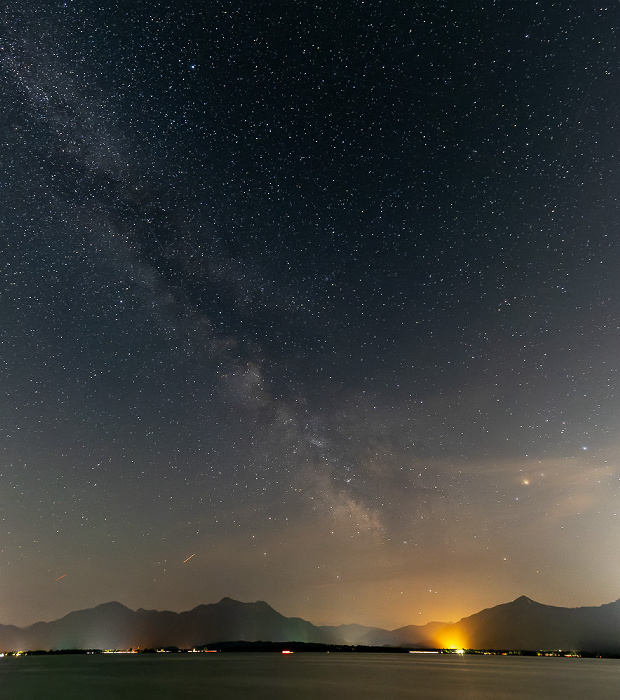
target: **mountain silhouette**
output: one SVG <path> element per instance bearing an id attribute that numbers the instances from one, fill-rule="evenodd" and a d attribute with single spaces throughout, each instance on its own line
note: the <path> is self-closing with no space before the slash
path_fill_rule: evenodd
<path id="1" fill-rule="evenodd" d="M 157 648 L 171 646 L 186 648 L 219 642 L 247 641 L 286 642 L 439 648 L 458 647 L 482 649 L 575 650 L 615 654 L 620 654 L 620 600 L 597 607 L 566 608 L 544 605 L 522 596 L 513 601 L 483 610 L 455 623 L 432 622 L 422 626 L 408 625 L 391 631 L 362 625 L 318 626 L 300 618 L 286 618 L 263 601 L 244 603 L 225 597 L 217 603 L 202 605 L 181 613 L 140 609 L 134 611 L 117 602 L 110 602 L 88 609 L 73 612 L 53 622 L 38 622 L 26 628 L 0 624 L 0 650 Z"/>
<path id="2" fill-rule="evenodd" d="M 24 629 L 0 625 L 0 649 L 117 649 L 174 646 L 184 648 L 221 641 L 295 641 L 325 643 L 334 643 L 334 638 L 319 628 L 300 618 L 286 618 L 264 602 L 244 603 L 226 597 L 215 604 L 201 605 L 191 610 L 180 613 L 140 609 L 133 611 L 117 602 L 106 603 L 90 609 L 73 612 L 53 622 L 38 622 Z"/>
<path id="3" fill-rule="evenodd" d="M 540 604 L 522 595 L 514 601 L 483 610 L 452 625 L 447 625 L 438 632 L 438 639 L 447 641 L 452 639 L 460 646 L 479 649 L 582 650 L 618 654 L 620 650 L 620 600 L 597 607 L 564 608 Z"/>

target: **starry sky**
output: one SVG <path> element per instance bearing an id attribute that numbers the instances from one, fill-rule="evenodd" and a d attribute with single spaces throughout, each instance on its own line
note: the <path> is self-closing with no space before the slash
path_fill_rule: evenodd
<path id="1" fill-rule="evenodd" d="M 392 0 L 266 1 L 8 0 L 0 21 L 0 622 L 23 625 L 115 599 L 133 608 L 184 610 L 228 596 L 247 601 L 263 599 L 284 614 L 326 624 L 356 622 L 387 627 L 453 620 L 524 594 L 545 604 L 597 605 L 620 598 L 620 399 L 618 388 L 620 307 L 618 7 L 613 3 L 560 0 Z"/>

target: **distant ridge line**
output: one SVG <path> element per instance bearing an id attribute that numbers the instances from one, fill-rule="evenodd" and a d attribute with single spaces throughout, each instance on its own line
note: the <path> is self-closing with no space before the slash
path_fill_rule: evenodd
<path id="1" fill-rule="evenodd" d="M 510 602 L 484 609 L 455 623 L 431 622 L 424 625 L 409 625 L 392 630 L 355 624 L 332 626 L 317 626 L 299 617 L 285 617 L 264 601 L 245 603 L 226 596 L 216 603 L 201 604 L 191 610 L 179 612 L 138 609 L 134 611 L 117 601 L 104 602 L 90 609 L 74 611 L 52 622 L 37 622 L 25 628 L 0 624 L 0 651 L 23 649 L 115 649 L 171 647 L 190 648 L 216 643 L 290 642 L 330 645 L 355 645 L 375 647 L 541 650 L 568 649 L 620 655 L 620 600 L 595 607 L 566 608 L 541 604 L 523 595 Z"/>

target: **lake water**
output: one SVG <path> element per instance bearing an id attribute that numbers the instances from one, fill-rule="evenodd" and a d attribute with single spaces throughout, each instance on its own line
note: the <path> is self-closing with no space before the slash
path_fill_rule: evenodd
<path id="1" fill-rule="evenodd" d="M 388 654 L 300 653 L 289 655 L 262 653 L 228 654 L 161 654 L 21 657 L 0 659 L 0 697 L 4 700 L 177 700 L 200 698 L 214 700 L 258 699 L 275 700 L 342 700 L 372 698 L 409 698 L 429 700 L 452 698 L 478 700 L 556 700 L 617 700 L 620 696 L 620 660 L 560 658 Z"/>

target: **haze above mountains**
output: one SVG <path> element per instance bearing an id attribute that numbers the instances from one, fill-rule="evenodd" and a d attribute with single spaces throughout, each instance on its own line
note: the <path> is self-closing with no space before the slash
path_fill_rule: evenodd
<path id="1" fill-rule="evenodd" d="M 305 642 L 377 646 L 383 645 L 426 648 L 524 649 L 572 649 L 616 654 L 620 652 L 620 600 L 597 607 L 565 608 L 543 605 L 523 596 L 513 601 L 483 610 L 456 623 L 432 622 L 422 626 L 408 625 L 391 631 L 362 625 L 318 626 L 300 618 L 286 618 L 264 602 L 244 603 L 228 598 L 181 613 L 140 609 L 133 611 L 117 602 L 105 603 L 94 608 L 73 612 L 53 622 L 38 622 L 26 628 L 0 624 L 0 650 L 156 648 L 170 646 L 184 648 L 229 641 Z"/>

